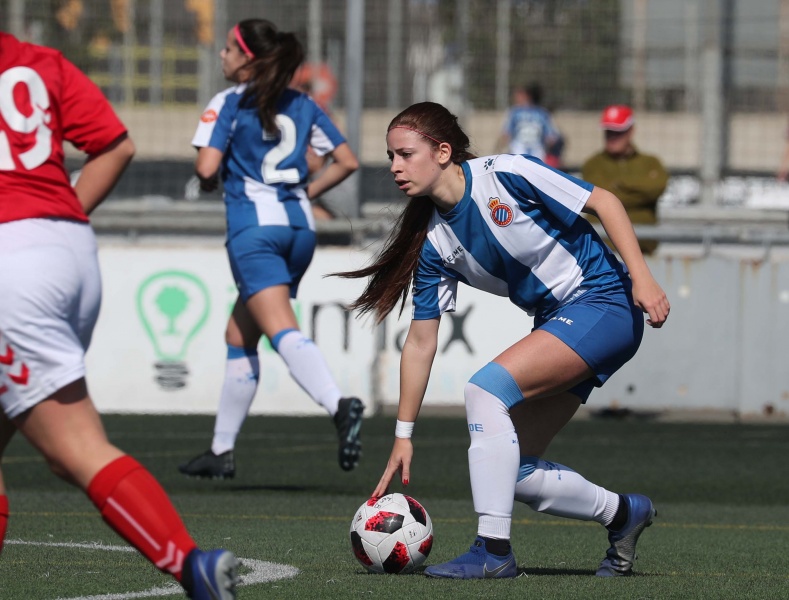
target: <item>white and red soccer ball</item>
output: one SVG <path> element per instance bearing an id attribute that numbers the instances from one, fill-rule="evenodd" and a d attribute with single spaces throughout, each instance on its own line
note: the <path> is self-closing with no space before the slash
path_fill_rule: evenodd
<path id="1" fill-rule="evenodd" d="M 409 573 L 424 563 L 432 547 L 433 540 L 431 519 L 422 505 L 413 498 L 400 493 L 392 493 L 379 498 L 371 498 L 358 509 L 352 521 L 350 529 L 350 538 L 353 552 L 358 561 L 369 571 L 377 573 Z"/>

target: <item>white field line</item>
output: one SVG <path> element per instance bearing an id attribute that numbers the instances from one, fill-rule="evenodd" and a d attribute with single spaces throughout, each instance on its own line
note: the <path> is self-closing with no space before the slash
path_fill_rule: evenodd
<path id="1" fill-rule="evenodd" d="M 244 568 L 251 570 L 241 576 L 240 587 L 264 583 L 295 577 L 301 571 L 293 566 L 247 558 L 238 558 Z M 135 599 L 183 595 L 182 587 L 172 583 L 164 586 L 156 587 L 137 592 L 115 593 L 67 598 L 60 598 L 57 600 L 131 600 Z M 43 542 L 16 540 L 5 540 L 5 544 L 9 545 L 13 544 L 48 547 L 63 547 L 106 551 L 137 552 L 134 548 L 127 546 L 108 545 L 99 543 Z"/>

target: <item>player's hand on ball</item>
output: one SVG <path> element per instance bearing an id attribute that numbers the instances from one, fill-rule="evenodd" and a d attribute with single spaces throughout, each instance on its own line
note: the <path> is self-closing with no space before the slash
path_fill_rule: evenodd
<path id="1" fill-rule="evenodd" d="M 373 493 L 372 496 L 378 498 L 386 494 L 392 479 L 399 470 L 401 474 L 402 485 L 407 486 L 410 480 L 410 466 L 413 454 L 413 447 L 410 439 L 400 438 L 395 438 L 394 445 L 385 471 Z"/>

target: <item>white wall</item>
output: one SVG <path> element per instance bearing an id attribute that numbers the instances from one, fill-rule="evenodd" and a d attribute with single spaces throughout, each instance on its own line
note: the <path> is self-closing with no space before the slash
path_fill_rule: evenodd
<path id="1" fill-rule="evenodd" d="M 651 268 L 672 302 L 671 318 L 662 330 L 647 329 L 638 355 L 590 398 L 590 406 L 658 410 L 669 409 L 722 410 L 741 415 L 782 416 L 789 414 L 789 383 L 785 332 L 789 322 L 789 251 L 756 247 L 714 247 L 706 254 L 700 246 L 670 248 L 664 244 L 662 255 L 648 259 Z M 100 237 L 100 258 L 104 280 L 104 304 L 88 357 L 88 382 L 98 406 L 104 412 L 215 412 L 223 376 L 225 352 L 224 327 L 236 293 L 220 238 L 131 243 Z M 320 248 L 301 286 L 297 307 L 303 329 L 321 348 L 344 393 L 361 397 L 368 404 L 397 405 L 399 383 L 399 350 L 409 323 L 410 305 L 400 320 L 391 315 L 381 328 L 345 315 L 339 305 L 346 305 L 362 291 L 364 282 L 321 277 L 326 273 L 357 268 L 369 260 L 369 251 L 351 248 Z M 424 406 L 463 406 L 463 386 L 478 369 L 531 330 L 533 320 L 506 300 L 460 285 L 457 314 L 443 316 L 437 356 Z M 291 379 L 281 359 L 265 343 L 261 348 L 261 382 L 252 413 L 289 414 L 323 414 Z M 189 371 L 180 389 L 165 389 L 157 380 L 156 362 L 172 366 L 175 358 Z"/>

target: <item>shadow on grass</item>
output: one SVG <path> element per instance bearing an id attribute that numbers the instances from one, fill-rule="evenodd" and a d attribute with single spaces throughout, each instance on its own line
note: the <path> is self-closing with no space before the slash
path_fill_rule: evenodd
<path id="1" fill-rule="evenodd" d="M 594 570 L 555 568 L 518 568 L 518 576 L 563 576 L 570 575 L 596 577 Z M 627 576 L 627 578 L 632 578 L 647 577 L 655 575 L 654 573 L 634 572 Z"/>
<path id="2" fill-rule="evenodd" d="M 518 576 L 530 576 L 534 575 L 539 576 L 564 576 L 568 575 L 587 576 L 596 576 L 594 571 L 578 569 L 552 568 L 518 568 Z"/>

